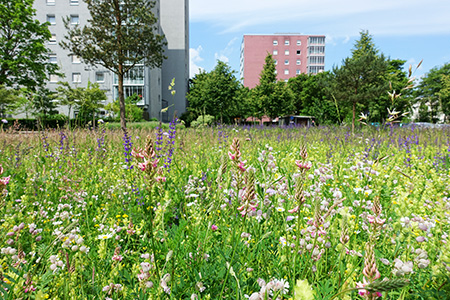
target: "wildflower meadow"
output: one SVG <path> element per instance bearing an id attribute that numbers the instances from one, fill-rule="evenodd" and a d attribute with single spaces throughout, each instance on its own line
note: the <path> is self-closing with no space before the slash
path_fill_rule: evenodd
<path id="1" fill-rule="evenodd" d="M 28 133 L 5 131 L 0 132 L 0 299 L 292 299 L 297 300 L 330 299 L 450 299 L 450 293 L 450 158 L 450 129 L 393 128 L 365 128 L 353 133 L 347 127 L 231 127 L 219 126 L 196 129 L 181 129 L 174 120 L 167 129 L 118 131 L 101 127 L 96 130 L 51 130 Z"/>

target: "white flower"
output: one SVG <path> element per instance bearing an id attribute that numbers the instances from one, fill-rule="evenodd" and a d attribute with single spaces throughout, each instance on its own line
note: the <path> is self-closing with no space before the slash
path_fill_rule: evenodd
<path id="1" fill-rule="evenodd" d="M 98 236 L 98 239 L 103 240 L 105 240 L 111 238 L 113 235 L 110 233 L 106 234 L 103 234 Z"/>

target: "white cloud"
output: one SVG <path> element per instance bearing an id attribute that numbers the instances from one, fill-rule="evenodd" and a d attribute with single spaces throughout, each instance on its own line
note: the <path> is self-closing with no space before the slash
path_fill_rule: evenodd
<path id="1" fill-rule="evenodd" d="M 229 41 L 226 47 L 219 52 L 216 52 L 215 55 L 215 59 L 227 63 L 229 62 L 229 56 L 234 55 L 235 49 L 234 45 L 238 39 L 239 38 L 235 37 Z"/>
<path id="2" fill-rule="evenodd" d="M 303 31 L 308 28 L 313 31 L 305 34 L 326 32 L 336 37 L 357 36 L 360 29 L 368 29 L 372 34 L 397 35 L 431 34 L 450 33 L 450 19 L 447 14 L 450 9 L 450 1 L 438 0 L 428 0 L 425 4 L 424 0 L 368 0 L 364 1 L 356 0 L 345 0 L 341 1 L 329 0 L 322 0 L 319 5 L 316 1 L 302 0 L 286 0 L 275 2 L 271 0 L 234 0 L 222 1 L 200 0 L 190 0 L 190 21 L 195 22 L 208 22 L 219 28 L 223 33 L 230 32 L 246 31 L 252 29 L 256 30 L 264 26 L 278 30 L 278 28 L 299 28 Z"/>
<path id="3" fill-rule="evenodd" d="M 201 45 L 196 48 L 191 48 L 189 49 L 190 59 L 190 70 L 189 74 L 190 78 L 192 78 L 197 74 L 203 71 L 205 69 L 199 65 L 203 60 L 204 59 L 200 56 L 200 52 L 203 50 Z"/>

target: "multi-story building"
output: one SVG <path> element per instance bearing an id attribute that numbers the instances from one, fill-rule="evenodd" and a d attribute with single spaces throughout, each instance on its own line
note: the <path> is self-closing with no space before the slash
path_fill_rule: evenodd
<path id="1" fill-rule="evenodd" d="M 138 65 L 130 71 L 124 79 L 124 86 L 125 98 L 134 94 L 142 95 L 142 100 L 137 104 L 144 108 L 144 117 L 149 118 L 157 118 L 167 122 L 174 114 L 178 116 L 186 110 L 186 95 L 188 87 L 189 73 L 189 11 L 188 0 L 156 0 L 154 9 L 154 13 L 158 20 L 157 29 L 159 34 L 164 34 L 167 44 L 164 53 L 167 58 L 161 68 L 149 68 L 142 65 Z M 63 19 L 68 18 L 71 25 L 87 26 L 90 15 L 89 11 L 85 2 L 81 0 L 35 0 L 36 18 L 41 22 L 50 22 L 49 27 L 52 37 L 47 46 L 51 51 L 49 61 L 60 65 L 60 71 L 66 77 L 51 76 L 47 85 L 50 90 L 55 90 L 58 81 L 67 81 L 73 86 L 87 87 L 88 82 L 100 83 L 100 88 L 106 91 L 109 102 L 118 98 L 118 77 L 110 71 L 100 66 L 94 68 L 81 62 L 83 61 L 60 47 L 59 42 L 63 40 L 66 32 Z M 168 88 L 174 77 L 176 94 L 172 95 Z M 161 109 L 170 106 L 166 112 L 161 113 Z M 67 113 L 62 107 L 60 112 Z"/>
<path id="2" fill-rule="evenodd" d="M 270 53 L 275 61 L 278 80 L 283 80 L 287 81 L 290 78 L 302 73 L 316 74 L 320 72 L 324 71 L 325 61 L 325 36 L 321 35 L 276 34 L 272 35 L 244 35 L 241 47 L 240 64 L 240 75 L 245 87 L 254 88 L 259 82 L 260 75 L 264 65 L 266 56 Z"/>

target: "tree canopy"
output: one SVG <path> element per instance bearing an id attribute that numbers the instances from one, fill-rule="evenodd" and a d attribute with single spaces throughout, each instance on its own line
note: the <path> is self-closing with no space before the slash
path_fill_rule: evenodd
<path id="1" fill-rule="evenodd" d="M 387 60 L 383 54 L 378 54 L 378 49 L 376 49 L 371 37 L 366 30 L 360 33 L 360 39 L 356 41 L 354 49 L 352 51 L 352 56 L 343 60 L 342 66 L 333 68 L 333 72 L 335 77 L 335 81 L 332 87 L 332 92 L 337 101 L 347 107 L 352 113 L 352 129 L 354 130 L 357 111 L 365 111 L 369 112 L 368 106 L 369 102 L 378 99 L 382 94 L 388 92 L 388 82 L 385 81 L 384 76 L 386 73 L 388 65 Z"/>
<path id="2" fill-rule="evenodd" d="M 124 76 L 137 64 L 143 64 L 149 67 L 160 67 L 164 58 L 163 49 L 165 45 L 164 36 L 158 33 L 157 19 L 153 12 L 155 2 L 146 0 L 85 0 L 91 15 L 89 25 L 82 27 L 78 26 L 72 27 L 67 18 L 65 24 L 68 31 L 65 42 L 60 43 L 62 47 L 69 50 L 74 54 L 82 58 L 84 62 L 94 66 L 100 65 L 118 75 L 118 88 L 121 125 L 122 129 L 126 131 L 125 103 L 123 85 Z"/>
<path id="3" fill-rule="evenodd" d="M 214 69 L 210 72 L 202 72 L 198 74 L 191 80 L 190 90 L 187 96 L 189 103 L 189 110 L 194 113 L 194 118 L 200 115 L 205 114 L 210 115 L 226 123 L 230 123 L 234 117 L 240 116 L 240 93 L 241 85 L 228 64 L 219 60 Z"/>
<path id="4" fill-rule="evenodd" d="M 45 47 L 45 43 L 50 40 L 51 36 L 47 23 L 42 24 L 35 19 L 35 11 L 33 8 L 33 0 L 0 0 L 0 86 L 17 89 L 21 87 L 25 87 L 33 90 L 44 85 L 49 75 L 57 73 L 58 65 L 49 62 L 49 50 Z"/>

